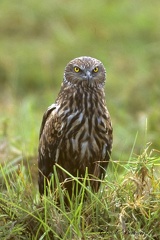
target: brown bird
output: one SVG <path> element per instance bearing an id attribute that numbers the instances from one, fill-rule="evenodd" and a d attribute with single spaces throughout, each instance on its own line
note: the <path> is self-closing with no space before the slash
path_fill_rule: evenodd
<path id="1" fill-rule="evenodd" d="M 82 178 L 85 176 L 86 168 L 90 177 L 90 184 L 94 191 L 98 191 L 101 182 L 97 179 L 104 179 L 106 170 L 110 158 L 112 146 L 112 128 L 110 116 L 105 103 L 105 95 L 104 88 L 106 76 L 106 72 L 102 63 L 98 60 L 94 58 L 84 56 L 76 58 L 69 62 L 65 68 L 62 86 L 55 103 L 50 106 L 44 114 L 40 131 L 38 155 L 39 178 L 38 182 L 40 195 L 45 191 L 44 186 L 47 186 L 50 179 L 53 173 L 53 166 L 58 164 L 73 176 Z M 64 187 L 68 190 L 70 197 L 72 194 L 72 181 L 67 181 L 70 177 L 67 173 L 57 167 L 57 173 L 60 183 L 64 182 Z M 44 184 L 44 179 L 47 179 L 46 183 Z"/>

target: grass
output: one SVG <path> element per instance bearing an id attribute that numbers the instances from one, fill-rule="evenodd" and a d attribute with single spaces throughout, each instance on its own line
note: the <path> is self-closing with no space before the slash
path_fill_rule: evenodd
<path id="1" fill-rule="evenodd" d="M 96 194 L 92 193 L 91 189 L 85 186 L 87 179 L 87 173 L 82 184 L 81 192 L 75 197 L 69 201 L 69 208 L 65 208 L 64 201 L 65 192 L 56 178 L 57 188 L 41 199 L 40 198 L 34 183 L 29 164 L 28 169 L 22 164 L 18 165 L 17 169 L 9 167 L 15 164 L 16 159 L 6 165 L 1 165 L 0 174 L 1 183 L 0 204 L 0 233 L 1 239 L 159 239 L 160 235 L 159 230 L 160 198 L 160 176 L 157 170 L 160 158 L 159 153 L 154 151 L 149 144 L 142 154 L 138 156 L 131 155 L 130 162 L 115 161 L 111 160 L 106 178 L 102 183 L 100 191 Z M 58 197 L 60 200 L 59 205 L 56 204 Z M 119 174 L 119 166 L 123 169 Z M 87 197 L 85 197 L 85 191 L 87 191 Z M 78 179 L 74 179 L 78 184 Z"/>

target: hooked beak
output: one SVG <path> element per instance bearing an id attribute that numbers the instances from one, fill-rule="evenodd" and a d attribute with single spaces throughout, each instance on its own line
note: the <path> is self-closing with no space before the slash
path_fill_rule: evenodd
<path id="1" fill-rule="evenodd" d="M 85 79 L 88 80 L 90 80 L 92 77 L 92 75 L 90 71 L 86 71 L 85 75 Z"/>

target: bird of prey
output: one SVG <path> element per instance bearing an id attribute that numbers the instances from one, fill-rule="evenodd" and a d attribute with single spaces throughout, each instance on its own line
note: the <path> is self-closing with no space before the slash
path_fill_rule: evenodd
<path id="1" fill-rule="evenodd" d="M 73 176 L 76 177 L 84 178 L 86 170 L 87 169 L 91 187 L 96 193 L 98 190 L 101 182 L 97 180 L 102 180 L 105 176 L 106 169 L 111 155 L 113 135 L 112 134 L 112 126 L 110 116 L 106 106 L 104 87 L 106 78 L 106 71 L 102 62 L 92 57 L 83 56 L 74 59 L 68 63 L 65 69 L 61 89 L 55 102 L 47 110 L 44 114 L 41 126 L 39 138 L 38 159 L 39 177 L 38 181 L 40 194 L 43 195 L 51 178 L 54 174 L 53 167 L 57 164 L 62 167 L 65 171 L 57 167 L 57 173 L 60 183 L 63 183 L 70 196 L 72 195 L 73 182 L 67 172 Z"/>

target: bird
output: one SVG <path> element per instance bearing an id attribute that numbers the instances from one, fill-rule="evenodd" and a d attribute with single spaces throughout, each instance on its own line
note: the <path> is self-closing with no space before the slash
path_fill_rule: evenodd
<path id="1" fill-rule="evenodd" d="M 69 196 L 73 196 L 73 181 L 71 181 L 71 176 L 83 179 L 87 171 L 89 178 L 91 189 L 96 193 L 99 189 L 101 180 L 103 180 L 105 176 L 107 167 L 111 156 L 113 139 L 113 129 L 110 115 L 106 105 L 105 94 L 104 90 L 106 78 L 106 71 L 102 62 L 98 59 L 87 56 L 82 56 L 72 60 L 66 65 L 60 91 L 55 102 L 49 107 L 43 116 L 39 137 L 38 156 L 38 182 L 40 195 L 43 195 L 48 187 L 52 177 L 55 174 L 53 168 L 56 167 L 57 175 L 60 182 L 69 194 Z M 55 166 L 57 165 L 61 168 Z"/>

